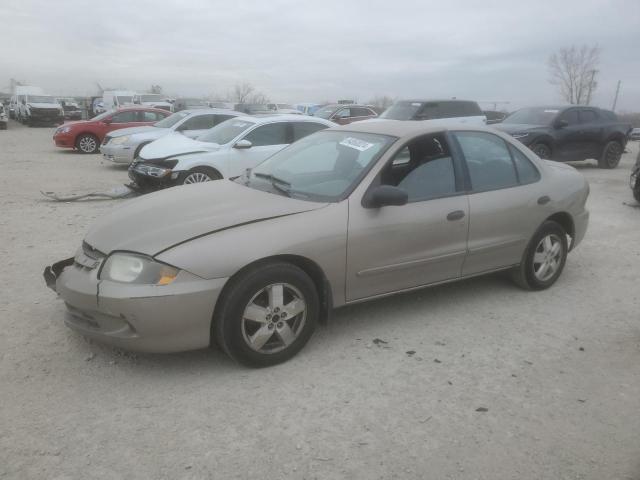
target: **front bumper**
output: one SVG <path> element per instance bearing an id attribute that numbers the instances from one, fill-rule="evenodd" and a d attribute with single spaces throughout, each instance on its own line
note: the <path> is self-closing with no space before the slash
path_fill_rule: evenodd
<path id="1" fill-rule="evenodd" d="M 70 112 L 65 112 L 64 115 L 64 119 L 69 120 L 81 120 L 82 118 L 82 112 L 80 111 L 72 111 Z"/>
<path id="2" fill-rule="evenodd" d="M 100 147 L 100 151 L 103 155 L 104 159 L 115 163 L 130 164 L 134 159 L 133 157 L 135 152 L 134 148 L 126 145 L 120 145 L 102 144 Z"/>
<path id="3" fill-rule="evenodd" d="M 59 112 L 49 111 L 40 111 L 32 109 L 29 114 L 29 121 L 32 123 L 62 123 L 64 120 L 64 115 Z"/>
<path id="4" fill-rule="evenodd" d="M 171 170 L 169 174 L 162 177 L 151 176 L 142 171 L 145 162 L 132 162 L 128 170 L 128 176 L 137 186 L 143 190 L 157 190 L 181 184 L 188 172 L 184 171 L 175 171 Z M 155 167 L 166 168 L 161 165 L 149 164 Z"/>
<path id="5" fill-rule="evenodd" d="M 66 148 L 75 148 L 75 137 L 69 133 L 62 133 L 56 132 L 53 136 L 54 143 L 57 147 Z"/>
<path id="6" fill-rule="evenodd" d="M 205 280 L 182 270 L 172 284 L 163 286 L 126 284 L 97 279 L 98 268 L 84 266 L 71 258 L 56 263 L 45 269 L 44 277 L 47 285 L 54 289 L 64 301 L 67 308 L 65 323 L 68 327 L 100 342 L 128 350 L 144 352 L 166 353 L 206 348 L 210 343 L 210 330 L 214 307 L 227 278 Z"/>
<path id="7" fill-rule="evenodd" d="M 574 224 L 575 233 L 571 243 L 571 251 L 583 240 L 588 226 L 589 218 L 589 211 L 585 209 L 582 213 L 578 215 L 573 218 Z"/>

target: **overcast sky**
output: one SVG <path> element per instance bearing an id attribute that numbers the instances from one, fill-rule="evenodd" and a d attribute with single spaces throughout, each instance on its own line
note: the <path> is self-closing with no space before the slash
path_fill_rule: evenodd
<path id="1" fill-rule="evenodd" d="M 275 101 L 301 102 L 352 98 L 365 102 L 376 96 L 439 98 L 455 97 L 486 101 L 510 101 L 509 109 L 529 104 L 560 102 L 554 87 L 547 82 L 546 58 L 560 47 L 576 44 L 598 44 L 602 49 L 599 84 L 593 103 L 610 109 L 618 79 L 623 81 L 617 110 L 640 110 L 640 0 L 473 1 L 377 0 L 223 0 L 111 0 L 100 2 L 81 0 L 0 0 L 0 91 L 7 91 L 10 77 L 40 87 L 55 95 L 95 95 L 97 85 L 144 91 L 152 84 L 160 84 L 169 95 L 199 95 L 226 94 L 237 82 L 249 82 Z"/>

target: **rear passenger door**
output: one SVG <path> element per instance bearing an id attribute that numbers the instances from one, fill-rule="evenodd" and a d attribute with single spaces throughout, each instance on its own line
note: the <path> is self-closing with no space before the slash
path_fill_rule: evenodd
<path id="1" fill-rule="evenodd" d="M 469 222 L 468 251 L 462 270 L 464 276 L 487 272 L 520 263 L 522 255 L 531 236 L 547 215 L 546 208 L 538 204 L 538 200 L 549 194 L 540 180 L 540 174 L 534 164 L 520 151 L 498 136 L 487 132 L 458 131 L 453 133 L 464 159 L 466 167 L 469 196 Z"/>
<path id="2" fill-rule="evenodd" d="M 292 142 L 292 127 L 290 122 L 276 122 L 258 126 L 246 134 L 242 139 L 251 142 L 252 147 L 243 149 L 234 149 L 235 153 L 232 158 L 228 166 L 231 171 L 230 176 L 241 174 L 246 168 L 253 168 L 260 163 L 285 147 Z"/>
<path id="3" fill-rule="evenodd" d="M 586 148 L 584 135 L 579 120 L 577 108 L 572 108 L 563 112 L 555 122 L 566 122 L 566 124 L 556 127 L 555 136 L 556 138 L 554 151 L 552 155 L 554 159 L 569 161 L 582 159 Z"/>
<path id="4" fill-rule="evenodd" d="M 600 154 L 602 148 L 601 139 L 602 141 L 604 131 L 603 122 L 598 113 L 595 109 L 587 108 L 580 108 L 578 114 L 583 147 L 583 158 L 597 158 Z"/>

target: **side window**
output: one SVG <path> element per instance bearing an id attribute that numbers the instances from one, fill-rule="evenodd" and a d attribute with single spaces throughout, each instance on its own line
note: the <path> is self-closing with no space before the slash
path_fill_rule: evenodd
<path id="1" fill-rule="evenodd" d="M 371 113 L 367 108 L 359 107 L 353 107 L 352 106 L 351 111 L 352 116 L 356 117 L 369 116 L 371 115 Z"/>
<path id="2" fill-rule="evenodd" d="M 485 191 L 511 187 L 518 184 L 515 167 L 506 144 L 500 137 L 489 133 L 479 132 L 454 132 L 464 155 L 471 179 L 473 191 Z"/>
<path id="3" fill-rule="evenodd" d="M 567 121 L 569 126 L 576 125 L 579 123 L 578 116 L 578 112 L 576 109 L 572 109 L 565 112 L 560 116 L 559 120 L 563 121 L 561 120 Z"/>
<path id="4" fill-rule="evenodd" d="M 257 146 L 280 145 L 289 143 L 288 139 L 287 130 L 288 124 L 285 122 L 281 122 L 277 123 L 274 123 L 261 126 L 248 133 L 244 138 L 252 143 L 253 146 Z"/>
<path id="5" fill-rule="evenodd" d="M 585 124 L 597 122 L 598 118 L 598 117 L 597 113 L 593 110 L 587 109 L 581 109 L 579 112 L 579 119 L 581 124 Z"/>
<path id="6" fill-rule="evenodd" d="M 512 154 L 518 175 L 520 184 L 527 184 L 536 182 L 540 179 L 540 175 L 537 169 L 529 159 L 518 149 L 510 145 L 509 148 Z"/>
<path id="7" fill-rule="evenodd" d="M 409 203 L 453 195 L 457 192 L 455 171 L 454 164 L 444 137 L 439 135 L 429 135 L 414 140 L 398 152 L 381 173 L 381 184 L 396 186 L 408 192 Z"/>
<path id="8" fill-rule="evenodd" d="M 212 128 L 216 123 L 216 115 L 200 115 L 187 119 L 179 128 L 180 131 L 191 130 L 202 130 Z"/>
<path id="9" fill-rule="evenodd" d="M 296 141 L 306 136 L 316 132 L 324 129 L 328 126 L 319 123 L 311 122 L 294 122 L 293 125 L 293 141 Z"/>
<path id="10" fill-rule="evenodd" d="M 111 118 L 112 118 L 112 123 L 122 123 L 137 122 L 137 113 L 139 112 L 133 111 L 125 111 L 114 114 Z"/>
<path id="11" fill-rule="evenodd" d="M 423 105 L 419 112 L 415 115 L 415 119 L 420 120 L 424 120 L 442 118 L 439 104 L 434 102 L 428 102 Z"/>
<path id="12" fill-rule="evenodd" d="M 351 113 L 351 109 L 349 108 L 343 108 L 334 114 L 334 117 L 341 118 L 347 118 L 353 116 Z"/>
<path id="13" fill-rule="evenodd" d="M 155 112 L 145 111 L 141 111 L 143 112 L 139 112 L 141 117 L 139 121 L 144 122 L 155 122 L 165 117 L 163 117 L 159 114 Z"/>

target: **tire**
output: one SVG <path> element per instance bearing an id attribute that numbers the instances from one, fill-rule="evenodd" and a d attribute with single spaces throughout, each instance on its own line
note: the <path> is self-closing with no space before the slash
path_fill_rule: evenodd
<path id="1" fill-rule="evenodd" d="M 605 169 L 612 169 L 617 167 L 619 163 L 623 153 L 624 149 L 621 143 L 617 141 L 609 141 L 605 146 L 602 152 L 601 156 L 598 160 L 598 167 Z"/>
<path id="2" fill-rule="evenodd" d="M 524 254 L 521 264 L 512 271 L 512 280 L 525 290 L 543 290 L 554 284 L 561 274 L 565 264 L 568 252 L 567 234 L 559 224 L 553 221 L 545 221 L 532 237 Z M 545 263 L 547 265 L 546 270 L 542 270 Z"/>
<path id="3" fill-rule="evenodd" d="M 235 361 L 250 367 L 266 367 L 281 363 L 291 358 L 301 350 L 314 332 L 319 316 L 319 298 L 313 281 L 306 273 L 296 266 L 282 262 L 273 262 L 250 268 L 232 280 L 219 300 L 212 326 L 212 339 Z M 279 317 L 284 313 L 289 315 L 284 318 Z"/>
<path id="4" fill-rule="evenodd" d="M 539 158 L 544 159 L 551 159 L 551 153 L 552 155 L 551 149 L 547 144 L 543 143 L 536 143 L 529 147 Z"/>
<path id="5" fill-rule="evenodd" d="M 89 134 L 81 134 L 76 140 L 75 145 L 77 150 L 81 153 L 85 154 L 89 154 L 96 153 L 99 148 L 99 142 L 96 136 Z"/>
<path id="6" fill-rule="evenodd" d="M 187 185 L 197 183 L 201 183 L 216 180 L 222 179 L 220 173 L 213 169 L 204 167 L 197 167 L 188 171 L 181 183 L 183 185 Z"/>
<path id="7" fill-rule="evenodd" d="M 639 204 L 640 202 L 640 179 L 637 179 L 634 187 L 632 191 L 635 199 Z"/>

